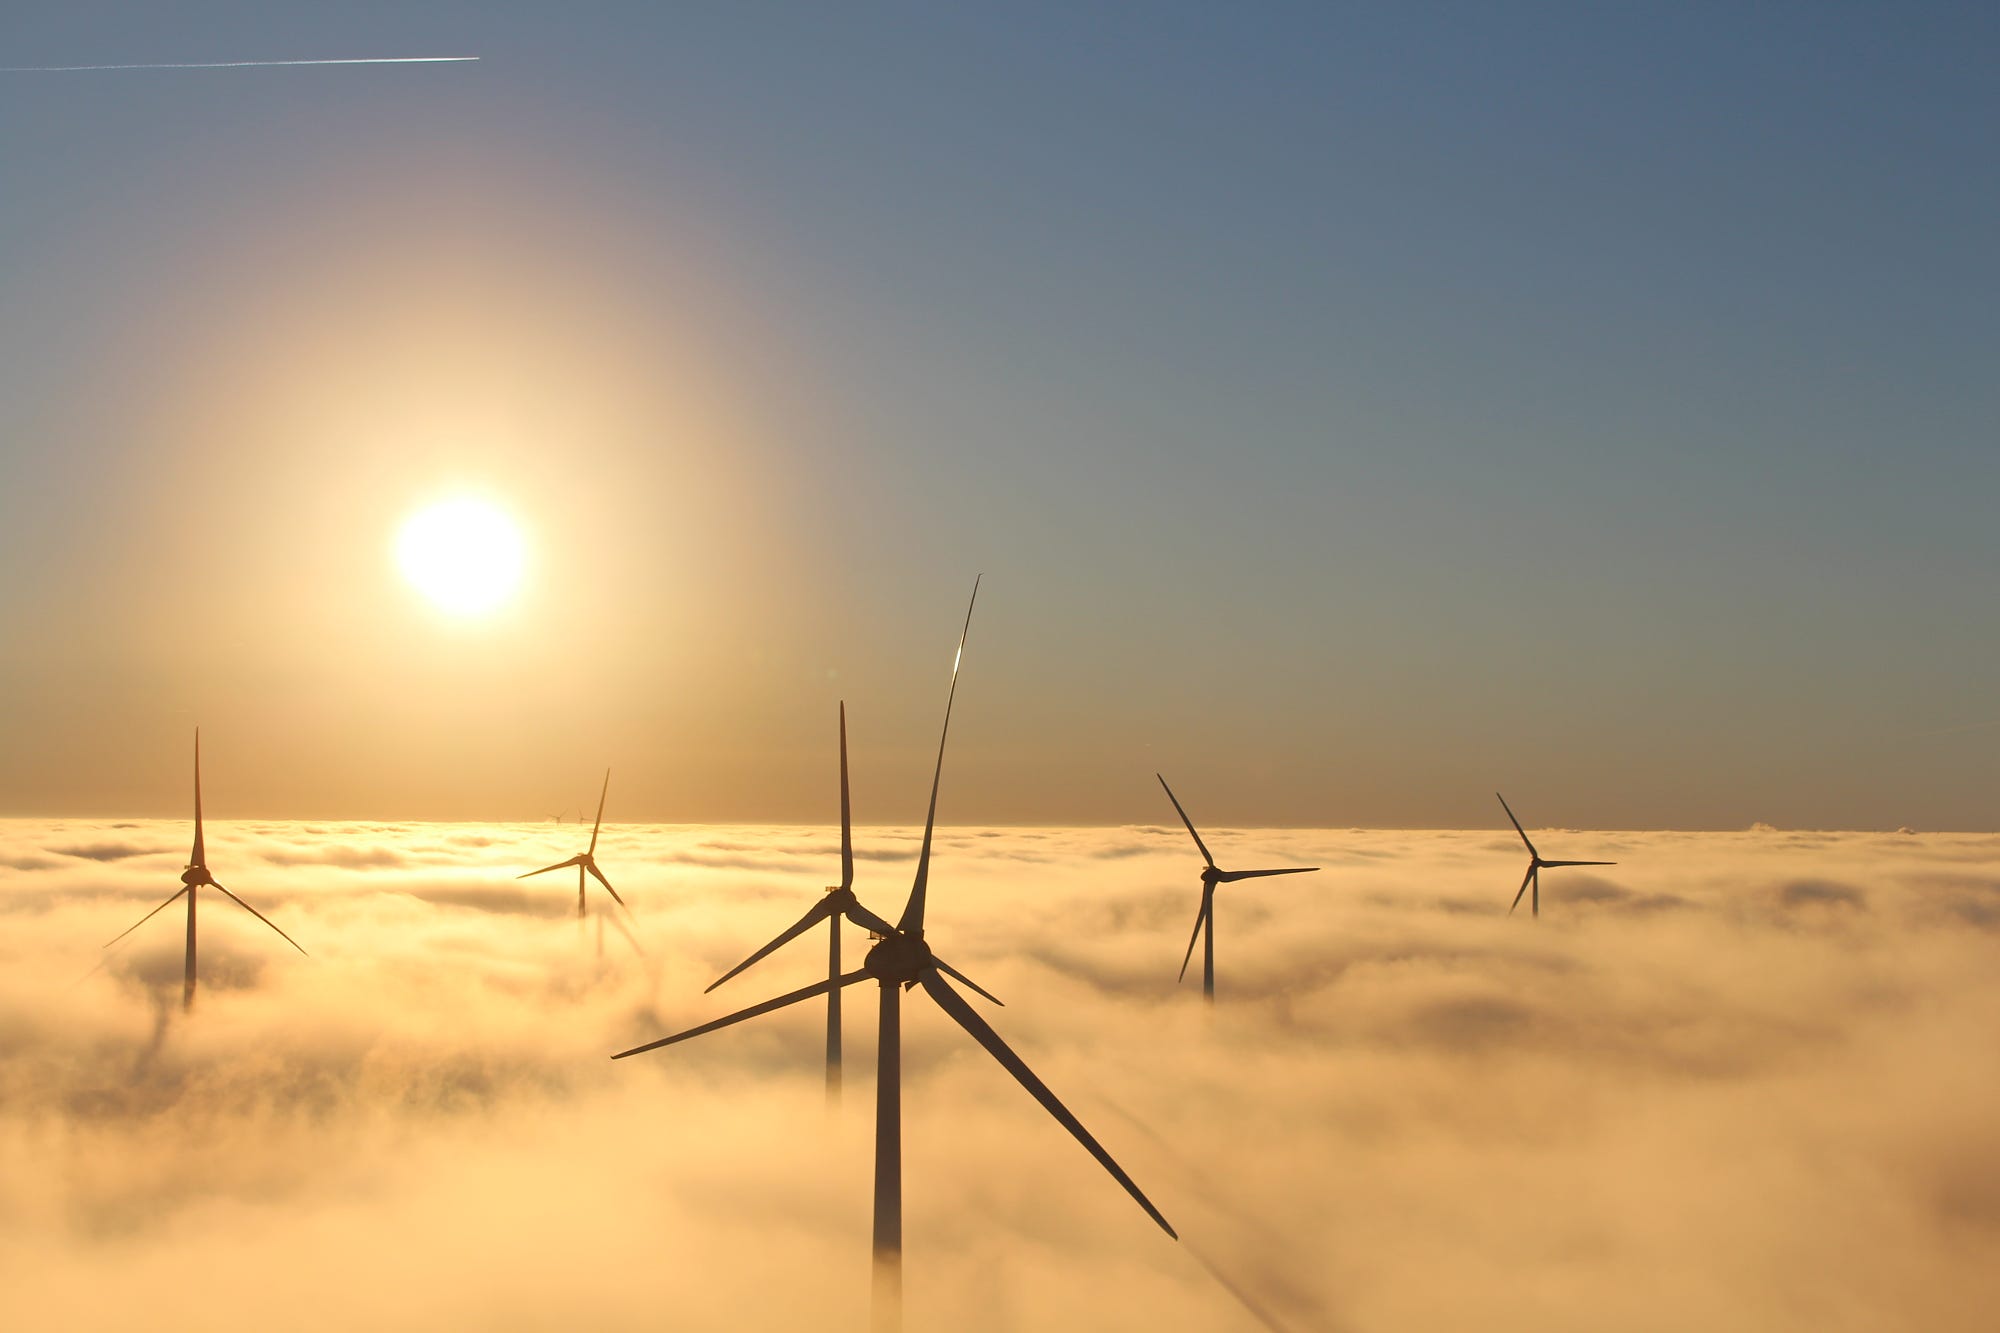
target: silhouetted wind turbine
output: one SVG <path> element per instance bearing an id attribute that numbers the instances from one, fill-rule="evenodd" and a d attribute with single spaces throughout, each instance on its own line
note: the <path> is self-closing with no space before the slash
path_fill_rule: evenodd
<path id="1" fill-rule="evenodd" d="M 190 861 L 181 874 L 183 887 L 103 947 L 108 949 L 185 894 L 187 898 L 187 907 L 183 1005 L 185 1011 L 191 1011 L 195 996 L 197 967 L 197 889 L 203 885 L 215 888 L 275 931 L 303 955 L 307 952 L 286 933 L 253 907 L 213 879 L 205 863 L 199 756 L 199 728 L 195 732 L 194 770 L 195 826 Z"/>
<path id="2" fill-rule="evenodd" d="M 1541 868 L 1572 866 L 1601 866 L 1618 864 L 1610 861 L 1547 860 L 1542 857 L 1501 795 L 1495 793 L 1532 857 L 1523 880 L 1509 909 L 1509 915 L 1516 909 L 1523 894 L 1533 887 L 1531 903 L 1532 916 L 1539 917 L 1539 872 Z"/>
<path id="3" fill-rule="evenodd" d="M 826 1038 L 826 1091 L 829 1104 L 839 1101 L 842 1071 L 841 1037 L 842 1033 L 841 987 L 834 985 L 841 976 L 841 921 L 844 917 L 881 938 L 892 934 L 895 928 L 858 902 L 852 888 L 854 873 L 844 700 L 839 709 L 839 741 L 841 809 L 841 884 L 827 887 L 825 895 L 793 925 L 706 987 L 708 993 L 823 920 L 829 927 Z"/>
<path id="4" fill-rule="evenodd" d="M 569 859 L 516 877 L 526 878 L 573 866 L 578 868 L 578 889 L 577 916 L 580 924 L 586 915 L 586 875 L 594 877 L 621 907 L 629 908 L 599 868 L 594 859 L 594 851 L 597 844 L 608 786 L 609 770 L 607 769 L 590 843 L 587 851 Z"/>
<path id="5" fill-rule="evenodd" d="M 970 603 L 954 664 L 924 833 L 911 893 L 897 925 L 884 931 L 858 970 L 835 976 L 703 1025 L 616 1054 L 614 1060 L 671 1045 L 872 978 L 880 985 L 873 1241 L 873 1323 L 877 1330 L 897 1330 L 901 1323 L 902 1192 L 900 1090 L 900 993 L 920 984 L 940 1008 L 986 1049 L 1127 1191 L 1169 1236 L 1178 1236 L 1153 1204 L 1072 1114 L 945 979 L 945 974 L 967 981 L 934 954 L 923 937 L 930 856 L 944 749 L 957 677 L 972 611 Z"/>
<path id="6" fill-rule="evenodd" d="M 1202 894 L 1194 928 L 1179 977 L 1183 981 L 1197 939 L 1204 941 L 1204 962 L 1203 983 L 1205 1000 L 1212 1004 L 1214 999 L 1213 897 L 1216 884 L 1252 878 L 1317 871 L 1318 867 L 1226 871 L 1219 868 L 1162 775 L 1155 774 L 1204 858 L 1205 866 L 1201 876 Z"/>

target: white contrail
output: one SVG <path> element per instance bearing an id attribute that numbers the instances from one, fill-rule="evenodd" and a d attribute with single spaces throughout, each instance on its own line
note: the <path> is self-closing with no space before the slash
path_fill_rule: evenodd
<path id="1" fill-rule="evenodd" d="M 213 62 L 99 64 L 61 66 L 17 67 L 0 67 L 0 72 L 69 72 L 115 70 L 206 69 L 253 67 L 385 64 L 408 63 L 452 63 L 477 62 L 480 56 L 421 56 L 417 57 L 395 57 L 283 60 L 252 60 Z"/>

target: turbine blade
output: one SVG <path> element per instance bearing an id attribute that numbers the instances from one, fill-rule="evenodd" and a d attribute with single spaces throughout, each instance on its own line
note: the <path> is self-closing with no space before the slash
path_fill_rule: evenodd
<path id="1" fill-rule="evenodd" d="M 620 1059 L 683 1041 L 787 1006 L 846 986 L 867 978 L 866 970 L 855 970 L 836 979 L 827 979 L 705 1024 L 614 1054 L 611 1059 Z"/>
<path id="2" fill-rule="evenodd" d="M 517 878 L 527 878 L 557 870 L 564 869 L 579 863 L 578 858 L 572 858 L 562 862 L 517 876 Z"/>
<path id="3" fill-rule="evenodd" d="M 1193 947 L 1200 937 L 1201 931 L 1208 918 L 1212 904 L 1212 890 L 1205 883 L 1202 897 L 1193 931 L 1180 973 L 1179 980 L 1184 980 L 1187 968 L 1191 959 Z"/>
<path id="4" fill-rule="evenodd" d="M 1517 907 L 1535 872 L 1536 863 L 1531 861 L 1520 887 L 1509 909 L 1510 916 Z"/>
<path id="5" fill-rule="evenodd" d="M 839 715 L 841 804 L 841 889 L 851 888 L 853 879 L 853 865 L 847 743 L 844 700 L 840 702 Z"/>
<path id="6" fill-rule="evenodd" d="M 1319 867 L 1301 868 L 1269 869 L 1225 872 L 1220 876 L 1221 882 L 1232 882 L 1243 879 L 1300 873 L 1316 872 Z"/>
<path id="7" fill-rule="evenodd" d="M 582 863 L 585 870 L 598 881 L 618 904 L 622 907 L 629 907 L 608 880 L 597 867 L 593 861 L 587 861 Z"/>
<path id="8" fill-rule="evenodd" d="M 956 979 L 990 1002 L 998 1006 L 1005 1007 L 1003 1002 L 958 970 L 934 955 L 932 960 L 941 971 Z"/>
<path id="9" fill-rule="evenodd" d="M 925 912 L 929 863 L 942 763 L 957 679 L 981 576 L 976 577 L 952 670 L 950 686 L 924 833 L 912 891 L 898 924 L 898 930 L 921 938 Z"/>
<path id="10" fill-rule="evenodd" d="M 640 957 L 645 958 L 650 958 L 632 930 L 618 914 L 605 914 L 612 923 L 625 937 Z"/>
<path id="11" fill-rule="evenodd" d="M 608 791 L 609 767 L 606 773 L 600 795 L 600 801 L 587 854 L 593 855 L 597 844 L 606 795 Z"/>
<path id="12" fill-rule="evenodd" d="M 199 727 L 195 731 L 194 767 L 195 823 L 194 838 L 190 862 L 190 866 L 205 866 L 205 859 L 200 774 L 199 743 Z"/>
<path id="13" fill-rule="evenodd" d="M 210 884 L 276 932 L 303 955 L 310 956 L 296 941 L 257 910 L 225 887 L 211 880 Z"/>
<path id="14" fill-rule="evenodd" d="M 172 904 L 189 891 L 188 886 L 184 886 L 146 914 L 137 922 L 101 947 L 107 949 L 137 929 L 153 916 Z"/>
<path id="15" fill-rule="evenodd" d="M 843 912 L 847 919 L 862 928 L 883 936 L 895 933 L 895 928 L 861 904 L 856 900 L 852 900 Z"/>
<path id="16" fill-rule="evenodd" d="M 1156 772 L 1156 776 L 1165 790 L 1204 858 L 1206 864 L 1212 868 L 1215 864 L 1211 855 L 1169 786 L 1161 775 Z"/>
<path id="17" fill-rule="evenodd" d="M 837 911 L 831 895 L 820 898 L 801 919 L 705 988 L 704 993 L 710 992 Z"/>
<path id="18" fill-rule="evenodd" d="M 920 972 L 920 982 L 939 1006 L 978 1042 L 1110 1173 L 1169 1236 L 1178 1239 L 1177 1232 L 1125 1172 L 1067 1108 L 958 993 L 931 967 Z"/>
<path id="19" fill-rule="evenodd" d="M 1539 863 L 1545 867 L 1576 866 L 1599 866 L 1616 865 L 1616 862 L 1602 861 L 1569 860 L 1551 861 L 1545 860 Z"/>
<path id="20" fill-rule="evenodd" d="M 1496 798 L 1499 799 L 1510 820 L 1533 857 L 1540 858 L 1533 844 L 1502 796 L 1496 790 Z"/>

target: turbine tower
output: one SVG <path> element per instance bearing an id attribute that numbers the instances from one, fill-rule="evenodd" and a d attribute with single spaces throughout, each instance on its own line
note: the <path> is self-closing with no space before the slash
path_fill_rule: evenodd
<path id="1" fill-rule="evenodd" d="M 585 852 L 555 864 L 516 877 L 526 878 L 574 866 L 578 869 L 577 918 L 581 927 L 586 914 L 586 900 L 587 876 L 595 878 L 618 905 L 629 912 L 629 907 L 601 871 L 594 859 L 594 853 L 598 840 L 605 800 L 608 790 L 609 769 L 607 768 L 589 846 Z M 627 931 L 627 937 L 638 950 L 638 941 Z"/>
<path id="2" fill-rule="evenodd" d="M 956 683 L 972 609 L 970 604 L 954 664 L 924 833 L 910 897 L 895 927 L 877 932 L 881 937 L 858 968 L 702 1025 L 613 1055 L 615 1060 L 677 1043 L 868 979 L 880 986 L 874 1197 L 872 1313 L 876 1333 L 891 1333 L 901 1327 L 902 1181 L 900 1075 L 900 998 L 903 991 L 919 984 L 939 1007 L 980 1044 L 1110 1173 L 1169 1236 L 1179 1238 L 1156 1207 L 1064 1105 L 947 981 L 945 975 L 967 980 L 935 955 L 923 936 L 929 865 L 943 755 Z"/>
<path id="3" fill-rule="evenodd" d="M 1520 887 L 1509 909 L 1509 915 L 1517 908 L 1523 894 L 1532 887 L 1531 910 L 1534 917 L 1539 917 L 1539 872 L 1541 868 L 1572 866 L 1601 866 L 1618 864 L 1610 861 L 1550 860 L 1542 857 L 1501 795 L 1496 791 L 1496 795 L 1532 857 Z"/>
<path id="4" fill-rule="evenodd" d="M 195 730 L 194 774 L 195 824 L 190 860 L 181 875 L 182 888 L 103 946 L 107 950 L 185 894 L 187 899 L 183 1000 L 184 1012 L 191 1012 L 195 997 L 197 973 L 197 890 L 203 886 L 213 887 L 275 931 L 303 955 L 307 952 L 284 931 L 232 892 L 213 879 L 205 863 L 199 756 L 199 727 Z"/>
<path id="5" fill-rule="evenodd" d="M 703 992 L 707 994 L 823 920 L 828 923 L 828 983 L 836 983 L 841 975 L 841 922 L 843 917 L 880 938 L 892 934 L 895 928 L 861 904 L 852 889 L 853 865 L 846 726 L 843 700 L 839 710 L 839 740 L 841 815 L 841 883 L 825 889 L 825 896 L 811 907 L 797 922 L 710 984 Z M 826 1040 L 826 1095 L 829 1106 L 839 1103 L 842 1074 L 842 1000 L 840 988 L 836 985 L 827 991 Z"/>
<path id="6" fill-rule="evenodd" d="M 1205 866 L 1201 874 L 1202 892 L 1196 920 L 1179 977 L 1183 982 L 1197 940 L 1203 941 L 1204 962 L 1203 979 L 1204 1000 L 1211 1005 L 1214 1001 L 1213 901 L 1215 885 L 1253 878 L 1318 871 L 1318 867 L 1226 871 L 1218 867 L 1183 808 L 1162 775 L 1155 774 L 1204 858 Z"/>

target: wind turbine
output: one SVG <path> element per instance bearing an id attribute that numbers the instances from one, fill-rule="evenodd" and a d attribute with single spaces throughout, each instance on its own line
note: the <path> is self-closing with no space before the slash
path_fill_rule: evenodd
<path id="1" fill-rule="evenodd" d="M 861 904 L 853 891 L 853 857 L 844 700 L 839 708 L 839 737 L 841 809 L 841 883 L 826 888 L 825 895 L 794 924 L 708 986 L 704 993 L 710 992 L 823 920 L 828 923 L 828 981 L 830 985 L 841 978 L 841 918 L 846 918 L 880 938 L 893 934 L 895 928 Z M 842 1000 L 840 987 L 834 984 L 827 992 L 826 1045 L 826 1094 L 829 1105 L 839 1102 L 842 1072 Z"/>
<path id="2" fill-rule="evenodd" d="M 1071 1113 L 944 977 L 967 980 L 935 955 L 923 936 L 929 865 L 943 755 L 956 683 L 972 609 L 970 604 L 955 660 L 924 833 L 910 897 L 895 926 L 883 931 L 861 967 L 742 1010 L 728 1016 L 614 1055 L 615 1060 L 670 1045 L 869 979 L 880 986 L 873 1232 L 873 1324 L 878 1333 L 889 1333 L 901 1327 L 902 1180 L 900 1074 L 900 998 L 903 991 L 920 984 L 935 1003 L 1003 1066 L 1125 1189 L 1170 1237 L 1178 1235 L 1148 1198 Z"/>
<path id="3" fill-rule="evenodd" d="M 573 866 L 578 868 L 578 887 L 577 916 L 580 926 L 586 914 L 586 874 L 595 878 L 619 905 L 629 911 L 627 905 L 598 867 L 594 859 L 594 851 L 597 844 L 608 785 L 609 769 L 607 769 L 589 845 L 586 852 L 544 868 L 517 876 L 517 878 L 526 878 Z M 634 948 L 638 947 L 634 938 Z"/>
<path id="4" fill-rule="evenodd" d="M 1613 865 L 1618 863 L 1606 861 L 1552 860 L 1543 859 L 1502 796 L 1496 791 L 1496 795 L 1532 857 L 1520 887 L 1509 909 L 1509 915 L 1516 909 L 1523 894 L 1533 887 L 1531 902 L 1532 916 L 1539 917 L 1539 870 L 1548 867 Z"/>
<path id="5" fill-rule="evenodd" d="M 1179 977 L 1183 981 L 1197 939 L 1204 941 L 1204 968 L 1203 977 L 1204 999 L 1212 1005 L 1214 999 L 1213 899 L 1216 885 L 1252 878 L 1317 871 L 1318 867 L 1226 871 L 1219 868 L 1162 775 L 1155 774 L 1204 858 L 1205 866 L 1201 876 L 1202 895 L 1194 928 Z"/>
<path id="6" fill-rule="evenodd" d="M 199 731 L 196 727 L 194 763 L 195 826 L 190 860 L 181 875 L 183 887 L 102 947 L 108 949 L 185 894 L 187 899 L 186 938 L 183 1001 L 184 1012 L 191 1012 L 195 996 L 197 969 L 197 889 L 203 886 L 215 888 L 275 931 L 303 955 L 307 952 L 286 933 L 253 907 L 213 879 L 205 863 L 199 760 Z"/>

